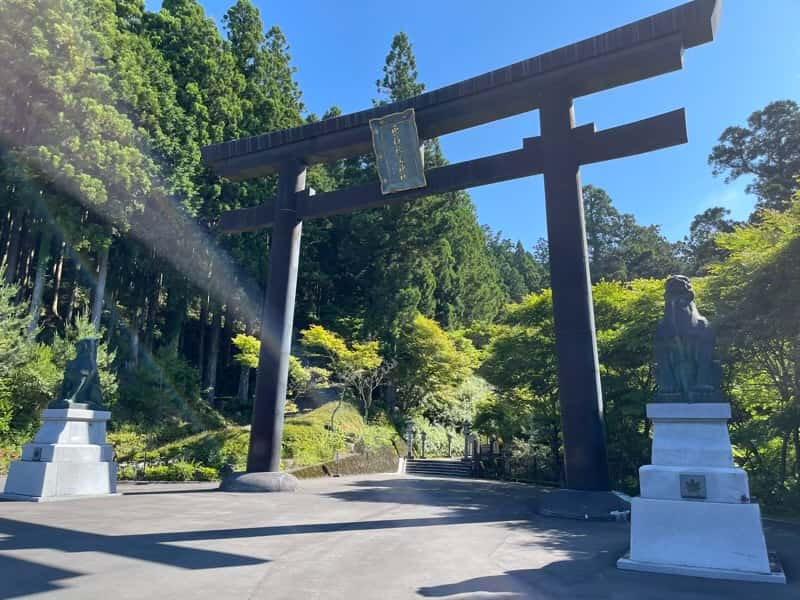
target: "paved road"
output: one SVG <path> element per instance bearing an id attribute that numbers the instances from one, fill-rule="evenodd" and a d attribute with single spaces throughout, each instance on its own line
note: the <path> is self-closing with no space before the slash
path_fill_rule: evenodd
<path id="1" fill-rule="evenodd" d="M 383 475 L 305 481 L 297 493 L 264 495 L 220 493 L 205 484 L 122 486 L 122 497 L 38 504 L 0 502 L 0 599 L 26 597 L 91 600 L 96 598 L 151 599 L 358 599 L 452 598 L 520 599 L 688 599 L 800 598 L 800 587 L 725 582 L 617 571 L 613 564 L 627 546 L 628 526 L 622 523 L 571 522 L 535 516 L 536 490 L 527 486 L 494 482 Z M 800 579 L 800 527 L 767 524 L 769 544 L 781 553 L 790 580 Z"/>

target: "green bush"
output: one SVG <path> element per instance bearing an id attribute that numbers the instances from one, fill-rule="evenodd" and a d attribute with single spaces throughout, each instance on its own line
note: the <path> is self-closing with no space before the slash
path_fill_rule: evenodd
<path id="1" fill-rule="evenodd" d="M 210 481 L 219 478 L 216 469 L 178 460 L 177 462 L 161 465 L 150 466 L 144 469 L 142 476 L 142 480 L 149 481 Z M 125 472 L 127 476 L 131 472 Z"/>
<path id="2" fill-rule="evenodd" d="M 364 429 L 365 425 L 364 420 L 357 408 L 348 402 L 343 402 L 336 413 L 334 425 L 336 431 L 351 436 L 356 436 Z M 314 410 L 298 416 L 287 419 L 287 423 L 310 425 L 328 428 L 330 425 L 331 416 L 336 407 L 337 402 L 329 402 Z"/>
<path id="3" fill-rule="evenodd" d="M 119 463 L 137 462 L 143 460 L 147 449 L 148 443 L 147 435 L 128 428 L 107 434 L 107 442 L 113 446 L 114 450 L 115 460 Z"/>
<path id="4" fill-rule="evenodd" d="M 331 416 L 336 408 L 337 402 L 330 402 L 314 410 L 299 416 L 286 418 L 282 444 L 282 455 L 286 462 L 293 467 L 312 465 L 332 460 L 337 452 L 342 452 L 348 448 L 348 443 L 355 443 L 368 428 L 356 407 L 344 401 L 335 413 L 334 432 L 330 431 Z"/>
<path id="5" fill-rule="evenodd" d="M 140 363 L 134 371 L 126 375 L 120 385 L 119 400 L 114 408 L 115 418 L 120 423 L 135 423 L 154 433 L 155 438 L 164 443 L 199 432 L 224 428 L 227 424 L 224 418 L 201 397 L 199 373 L 184 359 L 165 348 Z"/>
<path id="6" fill-rule="evenodd" d="M 353 450 L 358 453 L 372 452 L 384 448 L 392 448 L 396 443 L 402 443 L 396 431 L 389 425 L 366 425 L 354 406 L 344 403 L 336 415 L 336 432 L 331 432 L 328 427 L 335 403 L 329 403 L 311 412 L 295 417 L 288 417 L 285 422 L 282 444 L 282 458 L 288 468 L 294 468 L 322 463 L 332 460 L 337 452 L 344 453 Z M 110 436 L 122 463 L 122 456 L 129 456 L 131 461 L 140 462 L 146 457 L 148 463 L 167 466 L 181 462 L 212 469 L 216 475 L 230 469 L 240 471 L 245 469 L 249 442 L 249 430 L 238 427 L 228 427 L 217 431 L 205 431 L 164 444 L 145 453 L 142 447 L 144 441 L 141 435 L 129 430 L 124 430 Z M 161 467 L 148 467 L 147 472 Z"/>
<path id="7" fill-rule="evenodd" d="M 0 447 L 0 474 L 5 474 L 8 472 L 9 464 L 20 457 L 20 447 L 16 445 L 8 447 Z"/>
<path id="8" fill-rule="evenodd" d="M 49 347 L 36 343 L 26 352 L 25 360 L 0 380 L 0 438 L 18 441 L 34 434 L 40 423 L 40 413 L 54 397 L 61 379 L 60 373 L 53 361 L 53 353 Z"/>
<path id="9" fill-rule="evenodd" d="M 282 455 L 284 459 L 290 460 L 293 466 L 310 465 L 332 459 L 337 451 L 341 451 L 346 448 L 344 434 L 340 432 L 333 433 L 319 425 L 306 422 L 296 422 L 292 419 L 285 424 L 282 443 Z"/>
<path id="10" fill-rule="evenodd" d="M 356 440 L 353 448 L 355 452 L 362 453 L 384 447 L 392 447 L 395 441 L 400 437 L 396 430 L 390 425 L 386 424 L 384 425 L 369 425 L 364 428 Z"/>
<path id="11" fill-rule="evenodd" d="M 132 465 L 127 465 L 123 466 L 119 466 L 117 470 L 117 479 L 121 481 L 126 480 L 130 481 L 132 480 L 136 480 L 137 476 L 136 468 Z"/>
<path id="12" fill-rule="evenodd" d="M 414 421 L 416 432 L 414 440 L 414 452 L 416 456 L 422 456 L 422 433 L 426 433 L 425 452 L 426 457 L 448 457 L 448 439 L 447 435 L 449 431 L 452 438 L 451 448 L 453 456 L 458 456 L 462 453 L 463 447 L 463 437 L 454 430 L 450 430 L 440 425 L 433 424 L 422 417 L 416 417 Z"/>
<path id="13" fill-rule="evenodd" d="M 165 445 L 153 450 L 150 459 L 156 462 L 166 462 L 183 461 L 212 468 L 217 472 L 222 472 L 230 467 L 234 470 L 243 470 L 245 466 L 249 440 L 249 432 L 242 428 L 230 427 L 222 430 L 199 433 Z"/>

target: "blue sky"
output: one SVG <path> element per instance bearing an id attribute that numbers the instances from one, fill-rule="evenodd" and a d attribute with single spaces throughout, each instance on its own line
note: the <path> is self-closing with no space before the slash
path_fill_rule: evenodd
<path id="1" fill-rule="evenodd" d="M 333 104 L 350 113 L 370 106 L 392 36 L 400 30 L 407 32 L 416 54 L 420 79 L 430 90 L 566 45 L 680 4 L 677 0 L 499 0 L 406 0 L 397 3 L 372 0 L 302 0 L 282 1 L 254 0 L 267 26 L 278 25 L 286 35 L 307 109 L 320 115 Z M 713 205 L 729 207 L 736 218 L 746 218 L 754 200 L 744 193 L 745 181 L 727 184 L 711 175 L 706 156 L 726 126 L 743 123 L 750 113 L 777 99 L 800 99 L 800 0 L 725 0 L 717 41 L 687 51 L 682 71 L 577 99 L 575 107 L 577 124 L 593 122 L 602 129 L 683 107 L 687 108 L 689 143 L 682 146 L 583 168 L 582 181 L 605 188 L 621 211 L 633 213 L 641 224 L 658 224 L 671 240 L 683 238 L 694 215 Z M 534 177 L 470 190 L 481 222 L 530 247 L 546 234 L 542 177 Z M 538 134 L 538 114 L 533 112 L 447 136 L 440 141 L 451 163 L 520 147 L 522 138 Z M 233 0 L 202 0 L 207 13 L 219 22 Z M 148 9 L 157 10 L 161 2 L 148 0 Z"/>

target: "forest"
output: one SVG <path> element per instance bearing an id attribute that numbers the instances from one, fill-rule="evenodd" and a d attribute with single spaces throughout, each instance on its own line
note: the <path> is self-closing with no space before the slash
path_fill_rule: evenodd
<path id="1" fill-rule="evenodd" d="M 147 12 L 143 0 L 0 0 L 6 23 L 0 34 L 0 229 L 0 473 L 38 429 L 40 412 L 54 398 L 77 338 L 96 337 L 104 396 L 113 414 L 112 435 L 121 463 L 158 456 L 158 475 L 212 478 L 244 461 L 258 355 L 260 301 L 268 267 L 270 231 L 222 236 L 214 227 L 223 211 L 266 203 L 276 194 L 274 177 L 235 183 L 213 175 L 200 160 L 200 147 L 340 115 L 336 105 L 320 116 L 306 111 L 284 34 L 278 26 L 268 26 L 250 0 L 236 0 L 218 26 L 195 0 L 164 0 L 160 12 Z M 286 467 L 319 464 L 340 451 L 386 446 L 399 437 L 409 417 L 428 435 L 430 453 L 442 452 L 467 422 L 479 433 L 501 440 L 521 474 L 560 482 L 562 453 L 546 239 L 529 248 L 479 223 L 469 193 L 459 192 L 304 223 L 284 449 Z M 585 223 L 592 278 L 611 473 L 617 489 L 636 494 L 638 466 L 649 462 L 650 429 L 644 406 L 654 396 L 653 335 L 663 309 L 663 280 L 676 272 L 692 276 L 700 311 L 714 323 L 724 375 L 723 392 L 732 405 L 731 435 L 738 464 L 749 471 L 752 493 L 770 512 L 800 514 L 800 106 L 792 99 L 777 99 L 722 132 L 708 156 L 709 169 L 728 183 L 744 177 L 756 208 L 746 221 L 734 221 L 725 207 L 712 207 L 695 216 L 683 240 L 671 243 L 660 230 L 618 210 L 606 190 L 584 186 Z M 423 92 L 410 39 L 402 31 L 394 37 L 376 81 L 374 103 L 394 102 Z M 372 155 L 309 168 L 308 185 L 324 192 L 377 179 Z M 426 169 L 448 163 L 437 139 L 424 142 Z"/>

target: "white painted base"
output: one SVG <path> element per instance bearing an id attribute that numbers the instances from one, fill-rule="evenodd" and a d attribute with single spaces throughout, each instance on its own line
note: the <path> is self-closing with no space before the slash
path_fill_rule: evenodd
<path id="1" fill-rule="evenodd" d="M 616 564 L 618 569 L 626 570 L 664 574 L 688 576 L 717 579 L 767 583 L 786 584 L 785 572 L 778 566 L 768 574 L 747 572 L 731 570 L 702 568 L 683 565 L 675 565 L 659 563 L 650 563 L 632 560 L 626 555 L 617 560 Z"/>
<path id="2" fill-rule="evenodd" d="M 631 536 L 630 555 L 618 560 L 618 568 L 714 578 L 785 583 L 785 576 L 772 570 L 763 532 L 759 505 L 750 503 L 747 473 L 734 466 L 727 425 L 730 414 L 730 404 L 717 403 L 679 404 L 648 404 L 647 415 L 653 422 L 652 464 L 640 468 L 640 496 L 631 501 Z M 702 486 L 690 491 L 682 489 L 681 476 L 693 476 Z"/>
<path id="3" fill-rule="evenodd" d="M 750 499 L 748 480 L 746 472 L 741 469 L 733 467 L 726 467 L 645 465 L 639 469 L 641 497 L 645 498 L 671 500 L 682 500 L 680 476 L 689 474 L 703 477 L 705 481 L 706 495 L 706 500 L 710 502 L 721 502 L 737 504 L 747 503 Z"/>
<path id="4" fill-rule="evenodd" d="M 75 409 L 44 410 L 43 424 L 32 443 L 23 448 L 22 459 L 11 463 L 2 498 L 10 499 L 37 501 L 111 495 L 116 493 L 116 465 L 113 461 L 113 448 L 106 443 L 106 423 L 110 417 L 110 412 Z"/>
<path id="5" fill-rule="evenodd" d="M 762 528 L 760 510 L 758 504 L 738 504 L 683 500 L 658 500 L 638 497 L 632 500 L 631 511 L 631 560 L 640 562 L 769 574 L 770 567 Z"/>
<path id="6" fill-rule="evenodd" d="M 728 467 L 734 466 L 727 422 L 731 415 L 729 404 L 719 403 L 700 403 L 696 404 L 675 403 L 671 404 L 647 404 L 647 415 L 653 422 L 652 465 Z"/>

